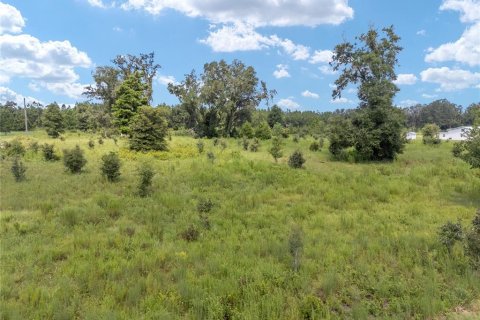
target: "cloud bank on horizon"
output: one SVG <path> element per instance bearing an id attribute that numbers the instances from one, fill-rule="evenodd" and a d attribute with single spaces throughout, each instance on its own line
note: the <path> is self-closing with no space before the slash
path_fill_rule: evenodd
<path id="1" fill-rule="evenodd" d="M 346 0 L 313 0 L 299 1 L 249 0 L 247 6 L 245 2 L 217 0 L 123 0 L 118 1 L 96 0 L 83 0 L 80 4 L 71 1 L 70 6 L 83 6 L 82 14 L 97 17 L 94 11 L 101 11 L 104 18 L 114 14 L 128 19 L 134 14 L 142 14 L 144 19 L 159 20 L 168 18 L 173 22 L 179 16 L 196 21 L 201 26 L 207 25 L 202 36 L 191 43 L 185 43 L 179 30 L 178 41 L 169 44 L 175 51 L 175 45 L 194 52 L 203 46 L 210 49 L 204 58 L 205 62 L 220 58 L 234 59 L 238 55 L 249 55 L 262 79 L 277 89 L 276 103 L 284 109 L 300 109 L 307 105 L 327 105 L 331 108 L 356 106 L 355 90 L 351 87 L 342 99 L 331 100 L 329 85 L 334 82 L 336 75 L 329 65 L 334 44 L 318 41 L 322 46 L 317 48 L 303 33 L 316 34 L 320 39 L 328 37 L 328 32 L 334 30 L 338 33 L 348 27 L 355 30 L 355 35 L 367 30 L 356 30 L 355 20 L 364 15 Z M 26 17 L 22 11 L 29 11 L 28 7 L 21 9 L 7 2 L 0 2 L 0 103 L 10 100 L 19 101 L 26 95 L 31 102 L 37 94 L 44 101 L 80 101 L 85 86 L 92 81 L 88 74 L 97 66 L 105 63 L 91 58 L 98 55 L 97 49 L 78 49 L 73 43 L 83 42 L 78 33 L 71 33 L 67 39 L 50 40 L 47 32 L 39 32 L 42 36 L 25 32 L 31 19 L 40 19 L 42 12 L 30 12 Z M 447 39 L 438 34 L 434 45 L 423 47 L 423 60 L 415 65 L 402 66 L 395 83 L 406 93 L 398 104 L 404 106 L 422 100 L 446 96 L 473 102 L 480 101 L 480 0 L 444 0 L 435 12 L 429 12 L 432 18 L 445 13 L 456 14 L 456 23 L 464 29 L 457 39 Z M 182 77 L 186 73 L 185 62 L 165 60 L 162 64 L 172 63 L 170 74 L 159 74 L 157 84 L 161 87 Z M 122 21 L 112 16 L 109 27 L 110 32 L 123 33 L 127 28 L 121 26 Z M 423 27 L 412 32 L 413 37 L 426 39 L 436 31 Z M 138 36 L 132 40 L 132 46 L 143 44 Z M 157 30 L 142 30 L 142 33 L 154 35 Z M 418 44 L 411 41 L 403 50 Z M 94 34 L 89 34 L 91 42 L 97 41 Z M 186 34 L 194 31 L 187 28 L 181 31 Z M 109 57 L 113 57 L 119 52 L 111 51 Z M 98 50 L 109 50 L 99 45 Z M 336 38 L 337 43 L 343 40 Z"/>

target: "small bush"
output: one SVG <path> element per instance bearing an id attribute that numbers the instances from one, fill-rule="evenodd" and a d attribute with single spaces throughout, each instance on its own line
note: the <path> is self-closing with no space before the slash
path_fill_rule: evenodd
<path id="1" fill-rule="evenodd" d="M 63 151 L 64 155 L 63 161 L 65 166 L 67 170 L 68 171 L 72 173 L 80 173 L 87 162 L 86 158 L 85 160 L 83 149 L 82 151 L 78 145 L 73 149 L 69 149 L 71 150 L 66 149 Z"/>
<path id="2" fill-rule="evenodd" d="M 219 144 L 220 140 L 221 139 L 215 138 L 213 140 L 213 146 L 217 146 Z"/>
<path id="3" fill-rule="evenodd" d="M 209 161 L 213 163 L 215 159 L 215 157 L 214 153 L 210 151 L 210 152 L 207 153 L 207 158 Z"/>
<path id="4" fill-rule="evenodd" d="M 240 130 L 240 136 L 247 139 L 250 139 L 254 137 L 254 130 L 250 122 L 245 122 L 242 126 Z"/>
<path id="5" fill-rule="evenodd" d="M 118 180 L 120 176 L 120 169 L 121 165 L 120 160 L 118 154 L 114 152 L 109 153 L 102 156 L 102 162 L 101 171 L 103 176 L 107 178 L 108 181 L 113 182 Z"/>
<path id="6" fill-rule="evenodd" d="M 207 213 L 211 211 L 214 206 L 214 203 L 209 199 L 205 199 L 207 200 L 200 200 L 197 206 L 197 211 L 200 213 Z"/>
<path id="7" fill-rule="evenodd" d="M 299 136 L 297 135 L 295 135 L 292 140 L 293 140 L 294 143 L 298 143 L 299 141 Z"/>
<path id="8" fill-rule="evenodd" d="M 311 152 L 312 151 L 315 152 L 321 150 L 319 142 L 315 141 L 311 143 L 309 148 Z"/>
<path id="9" fill-rule="evenodd" d="M 245 138 L 244 138 L 242 142 L 243 149 L 246 151 L 248 150 L 249 144 L 249 140 Z"/>
<path id="10" fill-rule="evenodd" d="M 33 153 L 37 154 L 39 149 L 39 143 L 37 141 L 33 141 L 29 144 L 29 148 Z"/>
<path id="11" fill-rule="evenodd" d="M 324 138 L 321 137 L 318 139 L 319 147 L 321 150 L 324 146 Z"/>
<path id="12" fill-rule="evenodd" d="M 202 154 L 204 151 L 204 142 L 202 140 L 198 140 L 196 144 L 199 154 Z"/>
<path id="13" fill-rule="evenodd" d="M 441 140 L 439 138 L 440 129 L 438 125 L 434 124 L 427 124 L 423 127 L 422 131 L 423 139 L 423 143 L 426 144 L 433 145 L 440 144 Z"/>
<path id="14" fill-rule="evenodd" d="M 257 152 L 259 148 L 260 144 L 259 145 L 259 140 L 256 138 L 255 138 L 250 145 L 250 151 L 253 152 Z"/>
<path id="15" fill-rule="evenodd" d="M 198 240 L 200 234 L 196 227 L 194 225 L 190 225 L 188 228 L 181 233 L 181 237 L 185 240 L 189 242 L 195 241 Z"/>
<path id="16" fill-rule="evenodd" d="M 95 145 L 94 141 L 91 139 L 88 141 L 88 145 L 89 149 L 93 149 Z"/>
<path id="17" fill-rule="evenodd" d="M 438 233 L 439 235 L 439 239 L 442 245 L 444 245 L 448 250 L 450 252 L 452 248 L 456 241 L 462 241 L 463 237 L 463 230 L 462 226 L 460 222 L 455 223 L 449 222 L 448 222 L 442 226 L 441 227 Z"/>
<path id="18" fill-rule="evenodd" d="M 6 155 L 9 156 L 16 157 L 20 156 L 21 157 L 25 155 L 26 150 L 22 143 L 18 139 L 14 139 L 9 143 L 7 143 L 6 148 Z"/>
<path id="19" fill-rule="evenodd" d="M 26 168 L 21 160 L 17 157 L 16 157 L 13 162 L 11 169 L 11 170 L 16 182 L 20 182 L 24 180 L 25 180 L 25 176 Z"/>
<path id="20" fill-rule="evenodd" d="M 293 259 L 293 264 L 292 266 L 294 271 L 297 272 L 300 266 L 300 262 L 301 254 L 303 247 L 303 234 L 302 229 L 298 226 L 294 226 L 291 231 L 289 239 L 289 251 Z"/>
<path id="21" fill-rule="evenodd" d="M 282 142 L 280 137 L 278 136 L 274 136 L 272 140 L 272 145 L 270 149 L 269 148 L 269 153 L 271 154 L 275 161 L 276 162 L 278 162 L 278 158 L 282 157 L 283 154 L 282 149 Z"/>
<path id="22" fill-rule="evenodd" d="M 60 158 L 55 152 L 53 144 L 45 144 L 43 145 L 42 146 L 42 150 L 43 156 L 45 161 L 58 161 Z"/>
<path id="23" fill-rule="evenodd" d="M 272 134 L 271 131 L 269 124 L 265 121 L 261 123 L 260 124 L 255 130 L 255 137 L 259 139 L 265 140 L 270 139 Z"/>
<path id="24" fill-rule="evenodd" d="M 480 208 L 477 212 L 475 217 L 472 222 L 472 229 L 466 234 L 465 241 L 466 239 L 465 247 L 467 256 L 469 257 L 471 261 L 473 266 L 480 269 Z"/>
<path id="25" fill-rule="evenodd" d="M 455 142 L 453 145 L 452 149 L 452 153 L 454 157 L 460 157 L 462 153 L 464 150 L 464 144 L 461 142 Z"/>
<path id="26" fill-rule="evenodd" d="M 226 141 L 222 139 L 220 143 L 220 148 L 221 146 L 222 151 L 226 149 L 227 147 L 228 146 Z"/>
<path id="27" fill-rule="evenodd" d="M 104 141 L 102 137 L 101 136 L 98 140 L 98 143 L 99 145 L 103 145 Z"/>
<path id="28" fill-rule="evenodd" d="M 151 192 L 152 181 L 155 174 L 153 170 L 149 165 L 145 164 L 143 165 L 142 165 L 139 171 L 139 178 L 138 193 L 140 197 L 144 197 L 148 196 Z"/>
<path id="29" fill-rule="evenodd" d="M 298 150 L 297 149 L 289 158 L 289 159 L 288 163 L 290 167 L 295 168 L 302 168 L 304 163 L 306 162 L 306 161 L 303 156 L 302 152 L 301 152 Z"/>

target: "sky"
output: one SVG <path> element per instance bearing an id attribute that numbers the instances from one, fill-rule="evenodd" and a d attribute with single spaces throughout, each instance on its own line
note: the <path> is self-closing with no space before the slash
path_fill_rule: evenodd
<path id="1" fill-rule="evenodd" d="M 321 112 L 357 107 L 356 87 L 347 88 L 340 99 L 332 100 L 332 86 L 339 75 L 329 65 L 334 47 L 341 42 L 350 41 L 371 27 L 379 29 L 393 25 L 403 48 L 398 58 L 396 83 L 400 90 L 395 98 L 395 105 L 403 107 L 445 98 L 464 107 L 480 100 L 480 0 L 445 0 L 441 1 L 395 0 L 199 0 L 4 0 L 0 5 L 0 104 L 10 100 L 19 103 L 35 101 L 45 104 L 53 102 L 70 105 L 86 100 L 82 93 L 84 87 L 92 83 L 92 72 L 97 66 L 112 65 L 111 61 L 117 54 L 134 54 L 155 52 L 155 61 L 161 65 L 154 83 L 153 105 L 178 103 L 178 99 L 167 91 L 168 82 L 179 83 L 193 68 L 200 74 L 205 63 L 222 59 L 228 62 L 237 59 L 255 68 L 258 78 L 266 82 L 268 88 L 278 91 L 273 102 L 285 110 L 312 110 Z"/>

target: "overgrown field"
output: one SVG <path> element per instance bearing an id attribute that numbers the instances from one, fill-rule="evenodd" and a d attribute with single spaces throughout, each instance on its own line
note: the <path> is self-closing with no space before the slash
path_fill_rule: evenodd
<path id="1" fill-rule="evenodd" d="M 262 142 L 258 152 L 244 151 L 239 141 L 230 139 L 213 147 L 213 140 L 204 140 L 206 150 L 199 155 L 195 139 L 175 136 L 169 142 L 170 151 L 146 155 L 132 153 L 126 149 L 126 141 L 106 139 L 103 144 L 88 134 L 67 133 L 64 141 L 47 138 L 42 131 L 2 136 L 0 140 L 10 141 L 17 135 L 26 147 L 31 141 L 54 143 L 58 151 L 80 145 L 88 161 L 85 172 L 76 175 L 65 172 L 62 161 L 46 162 L 30 149 L 24 156 L 27 181 L 16 183 L 11 173 L 12 160 L 0 161 L 1 319 L 387 319 L 425 319 L 440 315 L 459 306 L 466 305 L 480 296 L 480 273 L 472 269 L 460 246 L 455 246 L 450 254 L 438 241 L 437 229 L 447 221 L 470 223 L 480 203 L 480 173 L 451 155 L 451 144 L 445 143 L 437 147 L 423 146 L 421 142 L 408 144 L 404 153 L 393 163 L 357 164 L 331 161 L 326 148 L 319 152 L 308 151 L 312 138 L 302 139 L 297 143 L 287 140 L 283 156 L 276 165 L 268 151 L 270 142 Z M 110 151 L 118 151 L 122 161 L 122 175 L 117 183 L 107 182 L 100 174 L 101 156 Z M 148 161 L 156 170 L 153 195 L 143 198 L 137 196 L 138 167 Z M 296 225 L 303 229 L 300 268 L 295 273 L 288 238 Z M 286 157 L 298 147 L 306 157 L 305 169 L 290 169 Z M 96 141 L 94 149 L 87 148 L 91 138 Z M 207 159 L 208 152 L 214 152 L 215 160 Z"/>

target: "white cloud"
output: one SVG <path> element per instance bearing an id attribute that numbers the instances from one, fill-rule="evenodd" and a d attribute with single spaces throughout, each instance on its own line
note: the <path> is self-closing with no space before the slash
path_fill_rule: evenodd
<path id="1" fill-rule="evenodd" d="M 4 87 L 0 87 L 0 104 L 4 104 L 8 101 L 12 101 L 16 103 L 18 105 L 23 106 L 23 99 L 25 98 L 26 103 L 39 102 L 39 103 L 44 104 L 44 103 L 32 97 L 26 96 L 24 96 L 8 88 Z"/>
<path id="2" fill-rule="evenodd" d="M 480 1 L 476 0 L 445 0 L 441 5 L 440 10 L 453 10 L 461 12 L 460 20 L 464 23 L 473 23 L 473 25 L 467 27 L 459 39 L 453 42 L 449 42 L 441 45 L 437 48 L 428 48 L 429 53 L 425 57 L 425 62 L 437 62 L 454 61 L 466 64 L 472 66 L 476 66 L 480 65 Z"/>
<path id="3" fill-rule="evenodd" d="M 160 84 L 166 86 L 170 83 L 177 84 L 177 82 L 174 76 L 172 76 L 158 75 L 157 78 Z"/>
<path id="4" fill-rule="evenodd" d="M 303 91 L 301 94 L 303 97 L 311 98 L 316 99 L 320 98 L 318 97 L 320 96 L 316 93 L 312 92 L 308 90 Z"/>
<path id="5" fill-rule="evenodd" d="M 285 109 L 296 109 L 300 107 L 300 105 L 296 102 L 294 101 L 292 97 L 291 97 L 284 99 L 280 99 L 277 103 L 278 106 Z"/>
<path id="6" fill-rule="evenodd" d="M 418 31 L 417 30 L 416 35 L 422 36 L 425 36 L 426 34 L 426 30 L 423 29 Z"/>
<path id="7" fill-rule="evenodd" d="M 235 23 L 240 22 L 255 26 L 294 26 L 298 25 L 309 26 L 316 26 L 322 24 L 330 24 L 337 25 L 349 19 L 353 18 L 353 9 L 349 7 L 347 0 L 310 0 L 306 1 L 288 0 L 277 1 L 253 0 L 249 0 L 247 4 L 243 1 L 197 0 L 129 0 L 123 2 L 120 7 L 126 10 L 143 10 L 153 15 L 159 15 L 163 10 L 170 9 L 178 11 L 187 16 L 192 17 L 202 17 L 214 23 Z"/>
<path id="8" fill-rule="evenodd" d="M 295 60 L 307 60 L 310 56 L 310 48 L 309 48 L 305 46 L 293 43 L 291 40 L 287 39 L 280 39 L 275 35 L 270 37 L 270 38 L 273 42 L 273 44 L 279 46 L 288 54 Z"/>
<path id="9" fill-rule="evenodd" d="M 477 0 L 446 0 L 441 4 L 440 10 L 449 10 L 460 11 L 461 15 L 460 20 L 465 23 L 474 22 L 480 20 L 480 2 Z"/>
<path id="10" fill-rule="evenodd" d="M 338 98 L 330 100 L 330 103 L 335 104 L 348 104 L 353 103 L 353 101 L 348 99 L 344 97 L 340 97 L 342 98 Z"/>
<path id="11" fill-rule="evenodd" d="M 273 73 L 274 77 L 278 79 L 283 78 L 290 77 L 290 75 L 287 69 L 288 69 L 288 65 L 278 64 L 277 67 L 277 71 L 276 69 Z"/>
<path id="12" fill-rule="evenodd" d="M 20 33 L 25 25 L 25 21 L 20 12 L 14 7 L 8 4 L 0 2 L 0 34 L 9 33 Z"/>
<path id="13" fill-rule="evenodd" d="M 101 1 L 103 0 L 87 0 L 90 5 L 96 7 L 102 8 L 106 8 L 106 5 Z"/>
<path id="14" fill-rule="evenodd" d="M 408 99 L 400 101 L 398 105 L 397 106 L 404 108 L 419 104 L 419 102 L 415 100 Z"/>
<path id="15" fill-rule="evenodd" d="M 313 64 L 320 63 L 328 63 L 332 60 L 333 52 L 329 50 L 315 50 L 310 59 L 309 62 Z"/>
<path id="16" fill-rule="evenodd" d="M 471 66 L 476 66 L 480 65 L 480 21 L 472 26 L 467 28 L 462 35 L 457 41 L 443 44 L 434 49 L 430 48 L 428 53 L 425 58 L 425 62 L 436 62 L 455 61 L 467 64 Z"/>
<path id="17" fill-rule="evenodd" d="M 429 68 L 425 70 L 420 73 L 421 81 L 435 83 L 440 85 L 439 91 L 453 91 L 465 89 L 474 87 L 480 83 L 480 73 L 474 73 L 466 70 L 456 69 L 451 69 L 447 67 L 440 68 Z"/>
<path id="18" fill-rule="evenodd" d="M 78 98 L 83 91 L 84 85 L 78 83 L 79 77 L 75 70 L 76 67 L 87 68 L 93 64 L 87 54 L 77 49 L 68 41 L 42 41 L 30 35 L 26 34 L 13 35 L 9 34 L 2 34 L 0 37 L 0 83 L 8 83 L 12 77 L 24 78 L 32 80 L 29 87 L 38 89 L 44 88 L 57 94 L 65 95 L 74 98 Z"/>
<path id="19" fill-rule="evenodd" d="M 434 94 L 428 94 L 424 93 L 423 95 L 422 93 L 422 97 L 428 99 L 432 99 L 438 97 L 438 95 Z"/>
<path id="20" fill-rule="evenodd" d="M 398 85 L 411 85 L 415 84 L 418 79 L 414 74 L 398 74 L 397 77 L 398 78 L 394 81 L 393 82 Z"/>
<path id="21" fill-rule="evenodd" d="M 112 28 L 113 31 L 117 32 L 121 32 L 124 30 L 120 27 L 116 26 Z"/>
<path id="22" fill-rule="evenodd" d="M 337 72 L 333 70 L 330 66 L 326 65 L 325 65 L 318 67 L 318 68 L 322 74 L 327 75 L 332 75 L 337 74 Z"/>

